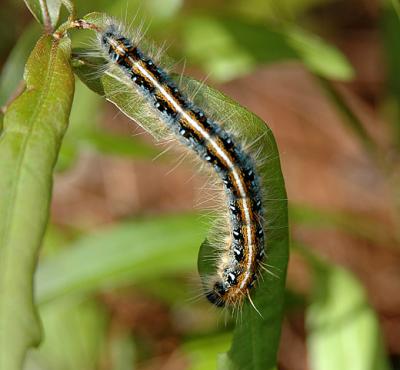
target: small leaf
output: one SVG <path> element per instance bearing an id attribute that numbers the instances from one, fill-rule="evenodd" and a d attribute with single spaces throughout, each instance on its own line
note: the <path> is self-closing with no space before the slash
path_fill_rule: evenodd
<path id="1" fill-rule="evenodd" d="M 69 62 L 70 46 L 68 39 L 56 40 L 46 35 L 39 40 L 28 61 L 25 71 L 26 91 L 12 103 L 5 114 L 3 131 L 0 137 L 0 206 L 0 369 L 15 370 L 21 369 L 25 352 L 30 347 L 38 343 L 40 339 L 40 330 L 33 301 L 32 283 L 38 250 L 46 227 L 52 184 L 52 172 L 56 161 L 60 143 L 66 128 L 72 100 L 74 81 Z"/>
<path id="2" fill-rule="evenodd" d="M 52 31 L 56 25 L 58 21 L 62 0 L 24 0 L 27 6 L 37 21 L 43 25 L 48 33 Z"/>
<path id="3" fill-rule="evenodd" d="M 74 19 L 76 18 L 76 12 L 75 5 L 73 0 L 61 0 L 61 2 L 65 7 L 70 14 L 73 20 Z M 56 3 L 60 0 L 51 0 L 54 1 Z"/>
<path id="4" fill-rule="evenodd" d="M 288 43 L 297 53 L 304 64 L 313 72 L 323 77 L 330 79 L 346 81 L 351 80 L 355 74 L 352 67 L 342 53 L 337 49 L 318 37 L 298 27 L 287 27 L 284 31 Z"/>
<path id="5" fill-rule="evenodd" d="M 341 369 L 364 370 L 388 370 L 389 368 L 376 315 L 368 303 L 364 289 L 358 281 L 348 272 L 338 267 L 319 266 L 315 271 L 315 292 L 312 298 L 311 304 L 307 312 L 308 343 L 309 347 L 311 368 L 317 370 L 334 370 Z"/>

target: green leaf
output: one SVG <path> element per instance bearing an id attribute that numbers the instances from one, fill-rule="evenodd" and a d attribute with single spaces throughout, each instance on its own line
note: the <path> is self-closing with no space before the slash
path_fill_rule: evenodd
<path id="1" fill-rule="evenodd" d="M 70 14 L 70 18 L 75 19 L 76 17 L 76 10 L 75 5 L 73 0 L 61 0 L 61 2 L 65 7 Z M 60 0 L 51 0 L 54 1 L 56 3 Z"/>
<path id="2" fill-rule="evenodd" d="M 224 335 L 212 336 L 206 336 L 205 338 L 195 339 L 189 341 L 183 344 L 182 350 L 185 355 L 190 363 L 189 370 L 206 370 L 215 369 L 215 365 L 217 356 L 228 348 L 231 340 L 232 339 L 230 334 L 222 334 Z"/>
<path id="3" fill-rule="evenodd" d="M 391 0 L 392 5 L 394 9 L 397 14 L 397 15 L 400 19 L 400 5 L 399 0 Z"/>
<path id="4" fill-rule="evenodd" d="M 289 45 L 296 51 L 300 59 L 309 69 L 320 76 L 330 79 L 347 81 L 354 78 L 354 70 L 345 57 L 340 51 L 320 38 L 298 27 L 291 26 L 283 30 Z"/>
<path id="5" fill-rule="evenodd" d="M 70 45 L 68 39 L 56 40 L 47 35 L 39 40 L 28 61 L 25 72 L 26 91 L 9 106 L 4 118 L 4 127 L 0 139 L 0 245 L 0 369 L 20 370 L 26 349 L 40 341 L 40 330 L 35 309 L 33 304 L 32 283 L 37 254 L 47 222 L 52 183 L 52 172 L 56 161 L 60 143 L 66 128 L 72 100 L 74 81 L 69 62 Z"/>
<path id="6" fill-rule="evenodd" d="M 43 25 L 48 33 L 52 32 L 58 21 L 62 0 L 24 0 L 27 6 L 37 21 Z"/>
<path id="7" fill-rule="evenodd" d="M 212 112 L 222 112 L 231 118 L 225 125 L 237 135 L 250 143 L 254 143 L 254 150 L 260 150 L 260 156 L 265 162 L 258 170 L 266 197 L 265 207 L 266 213 L 265 217 L 266 243 L 268 271 L 264 272 L 252 294 L 252 300 L 262 316 L 261 318 L 248 301 L 243 304 L 242 311 L 234 332 L 232 347 L 228 353 L 231 365 L 219 369 L 261 370 L 274 369 L 276 361 L 276 354 L 279 342 L 284 301 L 286 272 L 288 257 L 288 229 L 286 192 L 281 171 L 278 150 L 272 132 L 261 119 L 218 91 L 207 86 L 203 86 L 197 81 L 185 79 L 191 91 L 198 91 L 198 99 L 205 102 Z"/>
<path id="8" fill-rule="evenodd" d="M 358 281 L 348 272 L 338 267 L 319 265 L 315 270 L 314 282 L 315 290 L 307 315 L 308 346 L 310 353 L 310 365 L 313 370 L 334 370 L 341 369 L 364 370 L 388 370 L 389 368 L 383 345 L 382 338 L 377 317 L 373 310 L 368 303 L 364 289 Z"/>
<path id="9" fill-rule="evenodd" d="M 393 0 L 393 6 L 387 6 L 382 9 L 381 25 L 384 44 L 384 53 L 387 72 L 387 89 L 390 95 L 387 106 L 388 105 L 390 117 L 390 123 L 392 127 L 392 135 L 394 144 L 397 146 L 398 151 L 400 147 L 400 77 L 398 72 L 398 68 L 400 61 L 400 12 L 396 13 L 396 12 L 400 7 L 398 0 Z"/>
<path id="10" fill-rule="evenodd" d="M 100 77 L 98 72 L 100 68 L 104 67 L 104 60 L 100 59 L 86 58 L 79 57 L 73 60 L 74 71 L 82 81 L 92 90 L 98 94 L 106 97 L 106 99 L 118 107 L 126 116 L 135 121 L 146 130 L 150 132 L 157 139 L 161 139 L 165 137 L 164 130 L 160 129 L 159 118 L 155 113 L 148 109 L 143 109 L 145 102 L 143 98 L 137 94 L 135 87 L 127 84 L 123 77 L 122 72 L 116 71 L 104 73 Z M 99 76 L 95 79 L 93 76 Z"/>
<path id="11" fill-rule="evenodd" d="M 255 305 L 261 313 L 261 318 L 248 301 L 243 304 L 241 317 L 235 329 L 232 347 L 228 354 L 231 364 L 230 369 L 270 370 L 274 368 L 279 341 L 284 299 L 284 291 L 288 254 L 288 229 L 286 192 L 280 166 L 278 150 L 271 131 L 262 120 L 229 98 L 217 91 L 190 78 L 184 78 L 185 90 L 196 91 L 196 102 L 206 106 L 208 110 L 221 117 L 229 117 L 224 126 L 246 142 L 253 143 L 253 151 L 258 151 L 263 164 L 258 170 L 267 200 L 265 204 L 266 213 L 267 251 L 267 262 L 272 271 L 264 273 L 252 296 Z M 135 88 L 119 71 L 113 70 L 93 79 L 94 73 L 99 67 L 93 66 L 92 61 L 80 58 L 75 65 L 75 71 L 88 86 L 99 94 L 103 94 L 129 116 L 155 135 L 160 135 L 160 116 L 148 107 L 148 102 L 141 97 Z M 100 24 L 104 18 L 98 14 L 94 13 L 84 17 L 89 21 L 97 23 L 101 27 L 105 25 Z"/>
<path id="12" fill-rule="evenodd" d="M 354 70 L 341 52 L 318 37 L 298 27 L 288 26 L 277 27 L 272 25 L 248 22 L 241 19 L 225 17 L 198 16 L 187 18 L 184 23 L 184 41 L 185 55 L 209 72 L 213 78 L 221 80 L 229 80 L 250 72 L 260 65 L 289 60 L 300 60 L 313 72 L 323 77 L 338 80 L 348 80 L 354 77 Z M 213 49 L 213 53 L 204 53 L 204 51 Z"/>
<path id="13" fill-rule="evenodd" d="M 184 54 L 191 62 L 201 66 L 210 74 L 212 78 L 224 81 L 249 73 L 262 63 L 273 63 L 280 60 L 297 59 L 297 54 L 289 46 L 282 34 L 267 26 L 260 24 L 248 23 L 240 19 L 210 17 L 212 16 L 188 17 L 184 23 L 183 33 L 184 41 Z M 212 53 L 204 53 L 204 50 L 212 50 Z"/>
<path id="14" fill-rule="evenodd" d="M 89 236 L 84 237 L 66 248 L 55 256 L 44 260 L 39 266 L 36 276 L 36 295 L 39 303 L 45 303 L 67 294 L 77 294 L 104 288 L 138 281 L 142 281 L 172 273 L 178 273 L 184 271 L 192 271 L 195 267 L 197 249 L 206 232 L 206 225 L 198 220 L 199 215 L 181 215 L 140 220 L 112 227 Z"/>

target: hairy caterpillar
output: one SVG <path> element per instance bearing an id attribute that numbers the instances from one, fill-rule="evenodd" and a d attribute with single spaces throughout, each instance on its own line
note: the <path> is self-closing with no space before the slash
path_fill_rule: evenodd
<path id="1" fill-rule="evenodd" d="M 263 200 L 254 159 L 239 143 L 239 139 L 223 128 L 221 124 L 211 119 L 209 115 L 186 96 L 172 80 L 165 70 L 159 67 L 154 59 L 145 54 L 138 42 L 132 41 L 122 27 L 112 19 L 108 18 L 103 21 L 104 27 L 100 27 L 83 20 L 74 21 L 74 27 L 94 29 L 97 33 L 99 44 L 104 56 L 108 61 L 108 68 L 120 69 L 128 83 L 136 87 L 137 91 L 144 97 L 151 108 L 158 113 L 160 123 L 184 145 L 192 150 L 204 162 L 214 169 L 224 187 L 226 196 L 229 231 L 222 245 L 217 247 L 219 251 L 216 274 L 206 278 L 205 295 L 209 301 L 219 307 L 240 304 L 246 296 L 251 300 L 249 292 L 255 283 L 261 267 L 264 256 Z"/>

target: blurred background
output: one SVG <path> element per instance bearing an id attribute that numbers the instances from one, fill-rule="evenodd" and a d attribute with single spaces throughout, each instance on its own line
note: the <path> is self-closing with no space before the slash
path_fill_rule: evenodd
<path id="1" fill-rule="evenodd" d="M 271 128 L 277 141 L 288 194 L 292 245 L 288 276 L 285 316 L 279 354 L 279 369 L 288 370 L 326 369 L 324 361 L 338 362 L 336 369 L 400 369 L 400 75 L 398 68 L 400 59 L 400 6 L 397 1 L 359 0 L 145 0 L 76 0 L 80 17 L 91 11 L 103 11 L 131 22 L 135 15 L 149 26 L 148 36 L 161 44 L 166 41 L 169 55 L 176 63 L 176 70 L 206 81 L 261 117 Z M 161 155 L 164 149 L 138 127 L 77 80 L 72 116 L 57 166 L 53 195 L 52 212 L 36 276 L 36 295 L 45 332 L 45 339 L 40 349 L 31 352 L 25 369 L 48 370 L 215 369 L 217 353 L 229 349 L 233 323 L 225 320 L 203 300 L 194 299 L 199 290 L 195 285 L 197 250 L 207 231 L 207 224 L 198 216 L 202 207 L 196 207 L 205 180 L 171 152 Z M 4 105 L 21 79 L 25 61 L 40 33 L 40 29 L 22 1 L 2 0 L 0 19 L 0 63 L 2 70 L 0 81 L 0 105 Z M 315 322 L 332 317 L 343 308 L 356 304 L 360 309 L 342 325 L 340 336 L 313 331 Z M 330 267 L 330 276 L 312 267 L 316 260 Z M 355 343 L 364 343 L 365 353 L 358 353 L 350 346 Z M 75 46 L 82 46 L 80 35 L 73 35 Z M 380 348 L 381 354 L 367 352 L 368 348 Z M 383 365 L 374 364 L 377 358 L 386 358 Z M 362 361 L 367 367 L 353 365 Z"/>

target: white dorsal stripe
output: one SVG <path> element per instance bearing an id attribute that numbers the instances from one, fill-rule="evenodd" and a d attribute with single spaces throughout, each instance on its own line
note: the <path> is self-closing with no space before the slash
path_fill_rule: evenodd
<path id="1" fill-rule="evenodd" d="M 131 65 L 155 87 L 166 101 L 168 101 L 178 114 L 186 120 L 191 125 L 192 129 L 200 133 L 202 136 L 213 148 L 218 155 L 225 163 L 233 175 L 240 197 L 243 201 L 243 207 L 245 218 L 245 223 L 247 238 L 248 256 L 246 269 L 244 273 L 244 277 L 241 282 L 239 288 L 243 290 L 247 287 L 249 281 L 252 277 L 252 262 L 256 247 L 252 239 L 252 225 L 253 223 L 250 214 L 250 198 L 246 191 L 245 185 L 239 174 L 238 169 L 234 162 L 227 156 L 223 148 L 220 147 L 216 141 L 202 126 L 197 120 L 193 118 L 187 110 L 177 101 L 173 95 L 169 93 L 159 81 L 154 77 L 152 73 L 148 71 L 146 67 L 142 61 L 137 61 L 127 54 L 128 58 Z M 115 40 L 109 37 L 108 41 L 112 47 L 122 54 L 126 53 L 126 50 Z"/>

